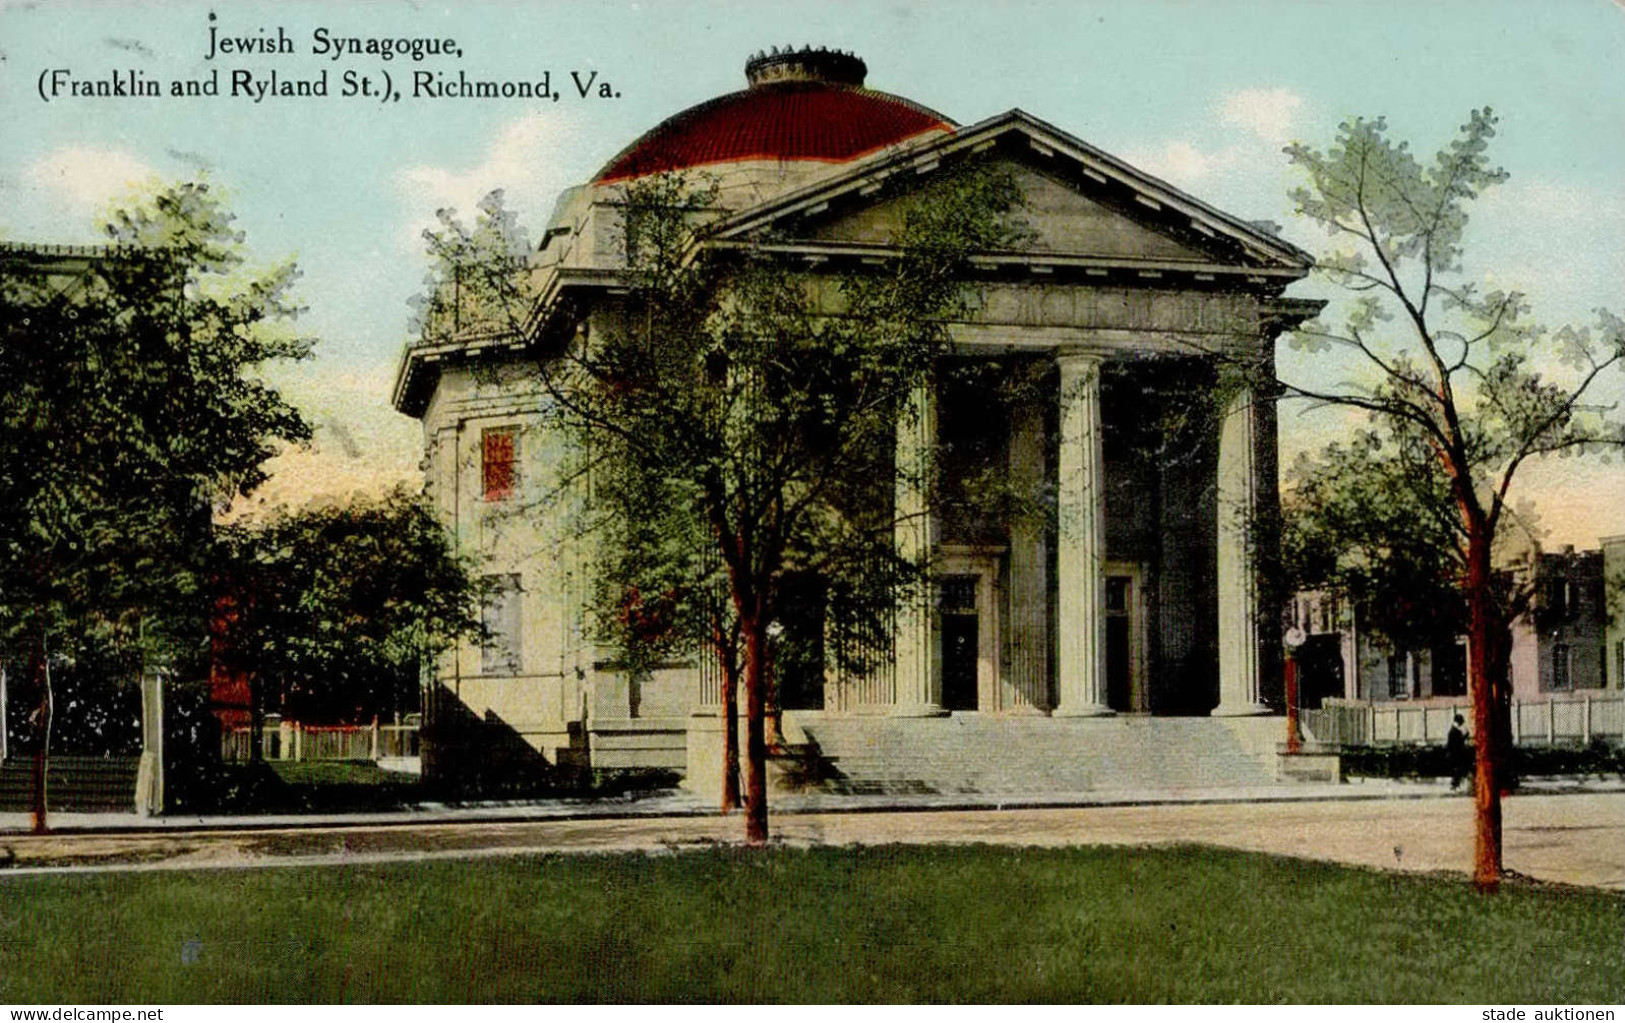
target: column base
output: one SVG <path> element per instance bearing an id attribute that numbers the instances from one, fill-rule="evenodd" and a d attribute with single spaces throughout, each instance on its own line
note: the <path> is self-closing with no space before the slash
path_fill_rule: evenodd
<path id="1" fill-rule="evenodd" d="M 1052 715 L 1052 711 L 1027 703 L 1007 705 L 990 712 L 1001 717 L 1046 717 Z"/>
<path id="2" fill-rule="evenodd" d="M 1052 717 L 1061 718 L 1075 718 L 1108 717 L 1115 716 L 1117 712 L 1108 706 L 1097 704 L 1084 704 L 1056 708 L 1051 714 Z"/>
<path id="3" fill-rule="evenodd" d="M 1233 717 L 1266 716 L 1274 714 L 1274 710 L 1262 704 L 1256 703 L 1222 703 L 1210 712 L 1211 717 Z"/>
<path id="4" fill-rule="evenodd" d="M 888 716 L 894 717 L 917 718 L 946 717 L 950 714 L 940 706 L 932 703 L 924 704 L 906 704 L 894 705 L 888 712 Z"/>

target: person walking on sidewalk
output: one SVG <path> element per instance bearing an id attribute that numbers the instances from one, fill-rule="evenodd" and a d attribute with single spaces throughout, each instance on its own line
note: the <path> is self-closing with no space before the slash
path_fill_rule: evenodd
<path id="1" fill-rule="evenodd" d="M 1460 714 L 1456 714 L 1452 725 L 1447 734 L 1446 747 L 1447 759 L 1451 775 L 1451 790 L 1459 789 L 1464 777 L 1468 774 L 1471 762 L 1467 740 L 1467 735 L 1464 729 L 1464 717 Z"/>

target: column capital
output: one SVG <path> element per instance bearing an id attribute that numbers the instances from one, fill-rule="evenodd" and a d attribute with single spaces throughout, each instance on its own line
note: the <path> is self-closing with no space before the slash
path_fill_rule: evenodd
<path id="1" fill-rule="evenodd" d="M 1074 377 L 1086 373 L 1098 371 L 1101 365 L 1106 359 L 1105 353 L 1096 349 L 1084 348 L 1064 348 L 1056 351 L 1054 358 L 1064 377 L 1069 375 Z"/>

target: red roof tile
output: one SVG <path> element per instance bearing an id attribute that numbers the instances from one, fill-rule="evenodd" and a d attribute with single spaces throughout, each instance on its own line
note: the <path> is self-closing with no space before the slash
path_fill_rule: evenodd
<path id="1" fill-rule="evenodd" d="M 788 81 L 762 85 L 713 99 L 677 114 L 646 133 L 609 162 L 594 180 L 600 185 L 646 175 L 720 163 L 759 160 L 846 162 L 933 130 L 952 131 L 954 124 L 932 110 L 888 93 L 823 82 Z"/>

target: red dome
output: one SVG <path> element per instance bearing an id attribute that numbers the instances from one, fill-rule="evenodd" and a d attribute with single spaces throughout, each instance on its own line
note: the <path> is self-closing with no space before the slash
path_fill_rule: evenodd
<path id="1" fill-rule="evenodd" d="M 951 131 L 953 123 L 934 111 L 897 96 L 862 88 L 863 64 L 854 57 L 826 51 L 807 51 L 754 59 L 746 66 L 752 87 L 708 101 L 673 116 L 644 135 L 610 161 L 594 180 L 600 184 L 710 164 L 760 160 L 846 162 L 930 131 Z"/>

